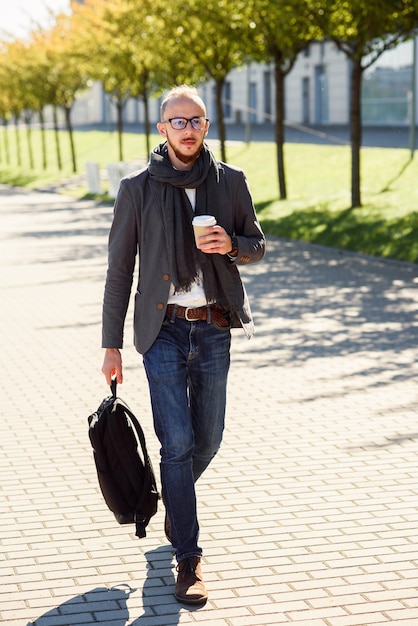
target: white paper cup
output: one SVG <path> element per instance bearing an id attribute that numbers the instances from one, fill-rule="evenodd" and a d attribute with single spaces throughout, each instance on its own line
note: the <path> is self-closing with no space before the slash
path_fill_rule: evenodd
<path id="1" fill-rule="evenodd" d="M 207 234 L 207 229 L 208 227 L 216 225 L 217 222 L 215 217 L 210 215 L 199 215 L 194 217 L 192 223 L 194 231 L 195 236 L 196 246 L 199 247 L 197 242 L 199 237 L 203 236 Z"/>

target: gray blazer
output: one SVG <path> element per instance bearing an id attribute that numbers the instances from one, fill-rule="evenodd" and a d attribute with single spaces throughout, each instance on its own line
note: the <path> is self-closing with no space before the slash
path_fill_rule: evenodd
<path id="1" fill-rule="evenodd" d="M 102 348 L 122 348 L 125 319 L 127 313 L 135 270 L 135 263 L 138 258 L 138 278 L 136 287 L 134 313 L 134 344 L 139 353 L 145 353 L 155 341 L 164 319 L 171 284 L 162 218 L 151 188 L 148 170 L 144 169 L 122 179 L 115 203 L 113 221 L 109 235 L 108 256 L 108 268 L 104 294 L 102 324 Z M 225 195 L 221 212 L 222 218 L 217 221 L 228 233 L 237 237 L 239 254 L 233 262 L 234 282 L 237 293 L 241 295 L 242 306 L 233 321 L 233 328 L 242 326 L 249 339 L 253 333 L 253 323 L 247 295 L 236 266 L 260 261 L 265 253 L 265 239 L 256 217 L 254 207 L 244 174 L 240 169 L 221 163 L 221 174 L 224 178 Z"/>

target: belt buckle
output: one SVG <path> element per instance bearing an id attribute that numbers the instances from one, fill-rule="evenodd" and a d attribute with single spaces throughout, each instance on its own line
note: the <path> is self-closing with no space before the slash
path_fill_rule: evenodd
<path id="1" fill-rule="evenodd" d="M 198 317 L 189 317 L 189 311 L 191 310 L 195 310 L 196 307 L 186 307 L 185 310 L 185 319 L 190 322 L 198 321 L 202 318 Z"/>

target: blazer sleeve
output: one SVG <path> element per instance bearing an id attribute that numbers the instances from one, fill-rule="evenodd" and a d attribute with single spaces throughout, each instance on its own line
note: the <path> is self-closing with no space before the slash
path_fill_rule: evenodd
<path id="1" fill-rule="evenodd" d="M 134 274 L 136 257 L 138 248 L 138 237 L 139 227 L 136 206 L 137 198 L 134 199 L 124 179 L 122 180 L 115 203 L 113 219 L 109 234 L 108 247 L 108 265 L 104 293 L 102 312 L 102 348 L 123 348 L 124 325 L 130 299 Z"/>
<path id="2" fill-rule="evenodd" d="M 230 259 L 232 263 L 239 265 L 244 265 L 259 262 L 264 257 L 266 250 L 266 242 L 264 234 L 258 221 L 252 197 L 247 180 L 243 171 L 235 168 L 231 168 L 234 178 L 233 219 L 233 231 L 228 234 L 236 236 L 238 247 L 238 255 L 234 258 Z"/>

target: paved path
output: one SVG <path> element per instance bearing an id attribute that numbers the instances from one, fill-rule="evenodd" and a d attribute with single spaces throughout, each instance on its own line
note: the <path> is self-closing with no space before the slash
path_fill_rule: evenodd
<path id="1" fill-rule="evenodd" d="M 201 624 L 205 626 L 260 626 L 287 624 L 314 626 L 368 626 L 387 623 L 416 626 L 418 619 L 418 425 L 417 421 L 418 301 L 418 267 L 272 238 L 266 260 L 243 271 L 252 300 L 258 333 L 249 343 L 239 331 L 234 332 L 233 365 L 230 378 L 227 431 L 221 452 L 198 484 L 204 569 L 211 600 L 201 609 L 185 608 L 173 599 L 174 563 L 163 533 L 163 509 L 153 518 L 146 540 L 136 540 L 130 527 L 117 526 L 99 493 L 87 432 L 87 418 L 108 391 L 101 374 L 100 313 L 111 208 L 48 193 L 33 193 L 0 187 L 1 343 L 0 500 L 1 504 L 0 618 L 6 626 L 69 626 L 99 624 L 103 626 L 173 626 L 179 624 Z M 142 419 L 156 468 L 158 464 L 158 446 L 152 431 L 147 387 L 140 359 L 133 351 L 129 321 L 124 355 L 126 380 L 119 393 Z"/>

